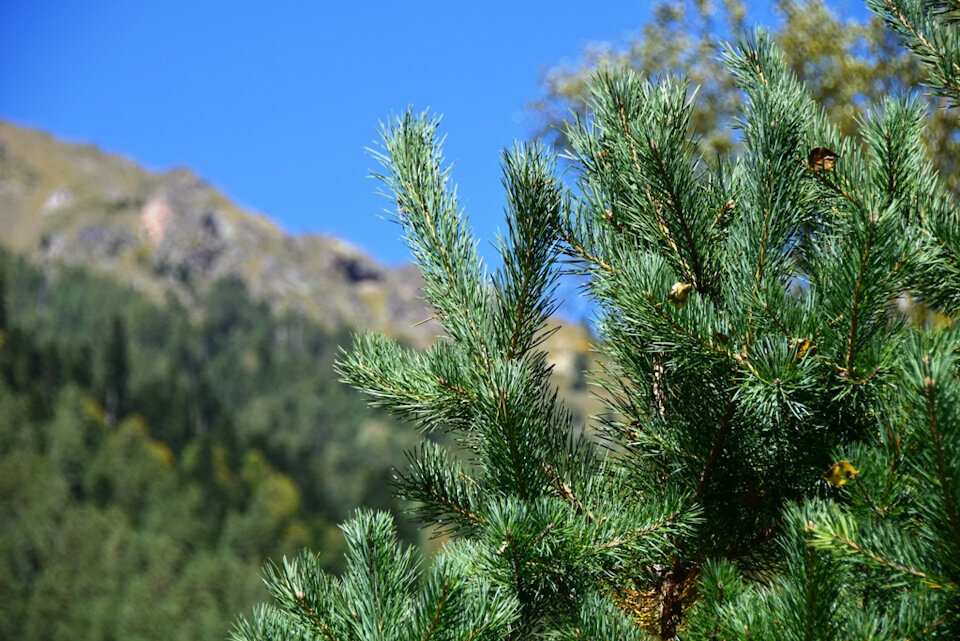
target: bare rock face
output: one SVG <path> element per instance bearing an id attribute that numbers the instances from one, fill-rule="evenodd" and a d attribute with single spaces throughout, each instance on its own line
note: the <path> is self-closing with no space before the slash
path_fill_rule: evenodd
<path id="1" fill-rule="evenodd" d="M 382 275 L 379 268 L 368 258 L 361 256 L 357 257 L 341 256 L 337 256 L 335 263 L 335 267 L 347 281 L 356 284 L 366 281 L 378 281 L 382 280 Z"/>
<path id="2" fill-rule="evenodd" d="M 164 198 L 154 198 L 145 204 L 140 213 L 140 225 L 143 232 L 149 241 L 155 244 L 162 243 L 173 220 L 174 212 L 169 203 Z"/>
<path id="3" fill-rule="evenodd" d="M 57 210 L 68 206 L 72 204 L 74 199 L 73 192 L 65 186 L 60 186 L 52 192 L 45 202 L 42 208 L 43 213 L 51 213 Z"/>
<path id="4" fill-rule="evenodd" d="M 83 266 L 106 273 L 162 300 L 170 291 L 187 305 L 199 303 L 212 283 L 221 278 L 236 278 L 256 297 L 280 312 L 293 310 L 332 328 L 343 326 L 377 329 L 424 346 L 439 332 L 435 324 L 415 324 L 431 316 L 421 300 L 419 273 L 411 267 L 387 268 L 343 240 L 315 235 L 289 236 L 264 217 L 242 210 L 188 169 L 176 169 L 160 174 L 148 172 L 126 159 L 104 153 L 90 145 L 66 144 L 45 134 L 0 121 L 0 243 L 41 262 Z"/>

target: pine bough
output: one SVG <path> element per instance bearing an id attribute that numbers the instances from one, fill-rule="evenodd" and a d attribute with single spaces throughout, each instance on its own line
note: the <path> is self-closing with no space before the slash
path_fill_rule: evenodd
<path id="1" fill-rule="evenodd" d="M 436 117 L 407 113 L 382 128 L 381 178 L 446 336 L 423 354 L 378 334 L 362 335 L 338 365 L 343 378 L 381 407 L 445 442 L 426 438 L 396 482 L 420 521 L 453 537 L 427 569 L 398 544 L 390 517 L 363 511 L 345 525 L 348 565 L 343 577 L 327 576 L 310 553 L 267 569 L 266 582 L 276 602 L 237 624 L 234 639 L 578 639 L 960 639 L 960 329 L 960 214 L 922 152 L 924 113 L 912 98 L 888 98 L 863 121 L 861 139 L 843 139 L 809 98 L 766 33 L 756 32 L 723 54 L 748 102 L 738 126 L 743 152 L 737 159 L 701 159 L 690 131 L 691 93 L 683 82 L 664 77 L 654 84 L 625 69 L 598 74 L 590 114 L 567 132 L 577 184 L 571 191 L 558 180 L 552 155 L 538 145 L 517 145 L 502 157 L 508 205 L 507 235 L 498 243 L 503 265 L 491 274 L 483 266 L 443 160 Z M 551 368 L 543 349 L 558 271 L 563 267 L 580 273 L 595 304 L 604 366 L 596 378 L 609 410 L 587 430 L 576 428 L 550 383 Z M 871 5 L 928 65 L 934 88 L 956 100 L 960 93 L 959 3 L 871 0 Z M 937 310 L 940 328 L 916 327 L 895 312 L 909 298 Z"/>

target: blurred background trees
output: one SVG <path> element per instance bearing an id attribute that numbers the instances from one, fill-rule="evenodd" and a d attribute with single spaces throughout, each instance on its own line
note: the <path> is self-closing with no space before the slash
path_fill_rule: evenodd
<path id="1" fill-rule="evenodd" d="M 558 127 L 575 113 L 583 115 L 587 102 L 587 82 L 595 70 L 624 63 L 650 75 L 677 74 L 690 78 L 691 88 L 699 88 L 692 123 L 708 159 L 738 145 L 730 127 L 742 97 L 716 55 L 720 43 L 745 29 L 748 4 L 740 0 L 667 0 L 656 6 L 654 22 L 643 26 L 623 44 L 601 43 L 588 46 L 576 64 L 551 67 L 542 76 L 542 95 L 529 105 L 538 120 L 539 132 L 562 148 L 567 145 Z M 867 106 L 890 94 L 916 92 L 924 79 L 924 70 L 915 57 L 897 43 L 894 35 L 860 5 L 853 5 L 859 16 L 843 16 L 822 0 L 775 0 L 771 3 L 781 20 L 773 35 L 785 52 L 790 66 L 843 135 L 857 135 L 858 122 Z M 923 95 L 929 109 L 925 141 L 938 169 L 954 192 L 960 192 L 960 139 L 958 135 L 958 111 L 946 109 L 944 99 Z"/>
<path id="2" fill-rule="evenodd" d="M 397 511 L 400 506 L 384 488 L 392 468 L 419 437 L 366 408 L 354 392 L 336 382 L 331 362 L 346 333 L 331 333 L 294 314 L 279 319 L 232 280 L 218 283 L 197 319 L 173 301 L 160 307 L 132 290 L 79 269 L 41 270 L 20 257 L 0 251 L 0 308 L 5 310 L 0 338 L 0 639 L 192 639 L 224 637 L 234 614 L 265 596 L 257 573 L 263 561 L 309 547 L 320 551 L 320 562 L 333 571 L 341 566 L 343 543 L 335 524 L 359 504 Z M 401 533 L 408 542 L 421 540 L 413 526 L 401 523 Z"/>

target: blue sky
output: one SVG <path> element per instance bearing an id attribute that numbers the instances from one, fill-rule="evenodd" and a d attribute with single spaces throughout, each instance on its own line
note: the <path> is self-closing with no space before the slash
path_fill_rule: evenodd
<path id="1" fill-rule="evenodd" d="M 538 78 L 543 68 L 576 60 L 584 44 L 598 41 L 621 40 L 650 17 L 650 3 L 597 1 L 379 2 L 254 2 L 194 0 L 190 2 L 96 2 L 32 0 L 0 1 L 0 118 L 44 130 L 71 141 L 90 142 L 156 170 L 186 165 L 245 207 L 266 214 L 288 231 L 340 235 L 391 264 L 407 259 L 396 226 L 377 217 L 388 202 L 374 193 L 379 185 L 366 177 L 375 164 L 363 149 L 376 141 L 377 122 L 411 105 L 444 114 L 447 158 L 456 161 L 454 176 L 485 255 L 492 256 L 489 243 L 504 224 L 498 153 L 513 140 L 529 137 L 535 125 L 524 105 L 538 96 Z M 772 19 L 767 2 L 755 1 L 749 19 L 769 24 Z"/>

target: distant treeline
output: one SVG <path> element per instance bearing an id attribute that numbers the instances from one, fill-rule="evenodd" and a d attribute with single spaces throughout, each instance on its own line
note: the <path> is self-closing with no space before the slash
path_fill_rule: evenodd
<path id="1" fill-rule="evenodd" d="M 338 346 L 349 342 L 348 332 L 331 333 L 295 314 L 277 317 L 264 305 L 253 301 L 238 280 L 217 282 L 200 310 L 189 311 L 172 298 L 160 307 L 134 291 L 75 268 L 40 269 L 9 253 L 0 252 L 0 638 L 27 640 L 223 639 L 235 614 L 265 597 L 256 577 L 263 562 L 307 545 L 323 555 L 332 570 L 341 562 L 342 544 L 336 524 L 359 504 L 398 510 L 388 486 L 392 469 L 420 436 L 371 411 L 353 391 L 338 383 L 332 365 Z M 416 529 L 404 525 L 404 536 L 416 540 Z"/>

